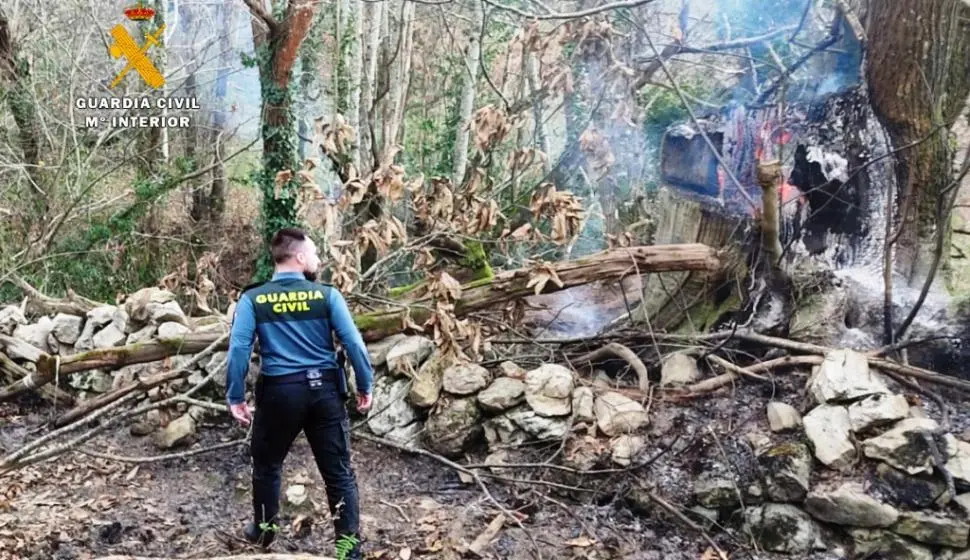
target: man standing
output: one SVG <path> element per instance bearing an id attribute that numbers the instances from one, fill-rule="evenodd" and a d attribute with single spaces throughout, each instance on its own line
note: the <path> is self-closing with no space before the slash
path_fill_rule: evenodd
<path id="1" fill-rule="evenodd" d="M 360 559 L 359 507 L 356 479 L 351 465 L 349 417 L 344 403 L 349 392 L 346 378 L 336 358 L 333 332 L 345 348 L 356 375 L 358 411 L 366 411 L 371 405 L 373 370 L 366 348 L 342 295 L 334 287 L 316 282 L 320 261 L 314 242 L 301 229 L 289 228 L 279 231 L 270 242 L 275 271 L 271 281 L 246 288 L 237 304 L 232 326 L 227 369 L 227 398 L 232 416 L 244 426 L 253 423 L 251 450 L 254 519 L 243 532 L 249 541 L 267 546 L 272 542 L 277 526 L 282 464 L 296 436 L 302 429 L 307 437 L 325 485 L 336 534 L 337 559 Z M 245 379 L 255 338 L 259 341 L 261 372 L 255 387 L 255 418 L 245 402 Z"/>

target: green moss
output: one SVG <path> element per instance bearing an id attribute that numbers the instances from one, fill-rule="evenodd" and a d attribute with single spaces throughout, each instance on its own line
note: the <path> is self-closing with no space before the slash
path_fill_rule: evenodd
<path id="1" fill-rule="evenodd" d="M 422 286 L 426 284 L 426 280 L 421 280 L 407 285 L 391 288 L 389 291 L 389 295 L 394 298 L 400 297 L 413 291 Z"/>
<path id="2" fill-rule="evenodd" d="M 464 258 L 461 261 L 461 265 L 466 268 L 471 269 L 474 273 L 473 280 L 490 279 L 494 277 L 494 273 L 489 261 L 489 257 L 485 251 L 483 244 L 479 241 L 465 241 L 464 246 L 466 250 Z"/>

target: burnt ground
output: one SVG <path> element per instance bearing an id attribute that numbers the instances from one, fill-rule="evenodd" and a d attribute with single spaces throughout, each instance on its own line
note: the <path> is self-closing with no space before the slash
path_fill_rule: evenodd
<path id="1" fill-rule="evenodd" d="M 489 481 L 490 491 L 505 507 L 520 514 L 528 535 L 508 523 L 482 552 L 484 558 L 536 558 L 534 538 L 545 559 L 711 559 L 705 538 L 644 497 L 650 489 L 687 516 L 694 481 L 706 475 L 727 476 L 742 490 L 759 479 L 757 463 L 747 441 L 753 434 L 785 441 L 768 430 L 764 410 L 769 399 L 782 400 L 800 409 L 806 373 L 778 375 L 775 385 L 740 385 L 712 396 L 679 403 L 654 399 L 649 405 L 650 423 L 644 434 L 647 445 L 631 470 L 586 476 L 537 468 L 503 469 L 500 474 L 534 481 L 513 486 Z M 250 516 L 248 449 L 243 447 L 138 467 L 70 452 L 49 463 L 27 467 L 0 480 L 0 559 L 87 559 L 112 554 L 196 558 L 257 552 L 234 537 Z M 356 438 L 353 457 L 360 483 L 366 558 L 391 558 L 416 558 L 475 558 L 462 553 L 499 513 L 474 483 L 463 482 L 455 472 L 430 458 L 411 455 Z M 284 505 L 285 527 L 273 551 L 330 554 L 332 534 L 323 486 L 305 439 L 300 435 L 285 465 L 283 488 L 294 483 L 308 484 L 310 498 L 300 509 Z M 586 427 L 576 426 L 569 446 L 556 442 L 511 450 L 507 463 L 544 462 L 555 455 L 557 463 L 597 469 L 611 469 L 607 440 L 586 438 Z M 13 449 L 49 415 L 47 404 L 0 404 L 0 452 Z M 740 527 L 740 512 L 724 511 L 709 532 L 731 558 L 794 558 L 756 551 Z M 101 452 L 133 456 L 157 456 L 149 437 L 131 437 L 126 429 L 95 440 Z M 240 438 L 244 431 L 218 415 L 202 425 L 196 448 Z M 831 550 L 800 558 L 838 559 L 838 542 L 829 541 Z M 952 417 L 956 434 L 970 425 L 965 411 Z M 812 485 L 834 475 L 817 467 L 812 474 Z M 462 463 L 483 463 L 485 449 L 458 461 Z M 540 486 L 538 479 L 567 486 L 563 489 Z M 939 418 L 931 403 L 925 404 L 928 415 Z"/>

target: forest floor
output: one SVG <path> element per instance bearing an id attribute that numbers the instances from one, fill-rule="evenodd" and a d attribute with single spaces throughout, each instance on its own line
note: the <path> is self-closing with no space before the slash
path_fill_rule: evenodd
<path id="1" fill-rule="evenodd" d="M 699 475 L 734 471 L 741 484 L 755 475 L 750 454 L 743 443 L 745 434 L 765 432 L 764 407 L 769 399 L 784 396 L 793 404 L 805 377 L 796 374 L 770 387 L 741 386 L 720 395 L 690 402 L 652 402 L 645 454 L 649 463 L 616 474 L 582 477 L 569 473 L 504 469 L 504 475 L 558 483 L 577 490 L 550 488 L 539 483 L 511 486 L 484 478 L 495 499 L 521 516 L 526 533 L 508 521 L 477 555 L 463 552 L 501 514 L 474 482 L 462 481 L 456 472 L 433 459 L 413 455 L 355 438 L 353 458 L 359 482 L 366 558 L 534 558 L 537 546 L 544 559 L 716 559 L 703 535 L 686 526 L 645 497 L 648 488 L 685 513 L 693 482 Z M 250 516 L 249 457 L 246 445 L 162 463 L 131 465 L 70 452 L 53 461 L 15 471 L 0 486 L 0 558 L 79 560 L 117 554 L 194 558 L 262 552 L 243 543 L 237 536 Z M 324 488 L 304 436 L 299 436 L 283 468 L 283 532 L 273 547 L 275 552 L 332 555 L 332 535 Z M 14 449 L 51 414 L 49 405 L 23 402 L 0 404 L 0 450 Z M 132 437 L 127 430 L 102 437 L 99 451 L 131 457 L 158 455 L 149 437 Z M 218 415 L 199 428 L 200 440 L 192 447 L 209 446 L 244 436 L 243 430 Z M 715 541 L 734 558 L 791 558 L 754 551 L 736 528 L 728 533 L 711 528 Z M 560 453 L 573 457 L 578 451 L 550 441 L 543 448 L 521 449 L 507 463 L 541 461 Z M 298 508 L 286 503 L 285 490 L 293 484 L 305 484 L 310 498 Z M 458 462 L 482 463 L 485 450 Z M 840 557 L 821 552 L 811 557 L 820 560 Z M 614 468 L 608 460 L 595 468 Z M 720 521 L 735 526 L 737 518 Z"/>

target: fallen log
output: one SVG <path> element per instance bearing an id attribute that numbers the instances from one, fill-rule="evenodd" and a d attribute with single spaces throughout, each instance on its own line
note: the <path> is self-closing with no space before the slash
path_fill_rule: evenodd
<path id="1" fill-rule="evenodd" d="M 631 247 L 606 251 L 576 260 L 550 264 L 549 269 L 554 272 L 558 281 L 551 279 L 542 286 L 539 293 L 549 293 L 601 280 L 618 279 L 630 274 L 681 270 L 716 271 L 721 262 L 716 251 L 702 244 L 677 245 Z M 44 354 L 36 360 L 37 372 L 0 390 L 0 403 L 31 389 L 44 386 L 51 381 L 56 373 L 62 376 L 98 368 L 114 369 L 129 365 L 157 361 L 174 355 L 199 353 L 225 335 L 224 330 L 160 339 L 124 346 L 93 350 L 59 358 Z M 492 278 L 472 282 L 462 287 L 461 294 L 455 303 L 455 316 L 460 316 L 535 294 L 535 287 L 530 283 L 534 274 L 532 267 L 499 273 Z M 425 297 L 411 301 L 404 301 L 396 308 L 355 315 L 354 320 L 365 341 L 372 342 L 406 330 L 409 321 L 420 325 L 432 316 L 433 297 Z M 215 346 L 214 351 L 227 350 L 228 340 Z"/>
<path id="2" fill-rule="evenodd" d="M 31 315 L 51 315 L 60 313 L 83 316 L 89 311 L 104 304 L 85 298 L 69 290 L 66 298 L 62 299 L 55 298 L 45 295 L 17 275 L 13 275 L 10 280 L 24 291 L 27 298 L 26 310 Z"/>
<path id="3" fill-rule="evenodd" d="M 269 554 L 260 554 L 229 556 L 207 557 L 210 560 L 335 560 L 331 557 L 301 554 L 283 554 L 271 553 Z M 124 555 L 114 555 L 96 558 L 95 560 L 170 560 L 163 557 L 147 557 Z"/>

